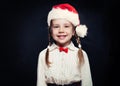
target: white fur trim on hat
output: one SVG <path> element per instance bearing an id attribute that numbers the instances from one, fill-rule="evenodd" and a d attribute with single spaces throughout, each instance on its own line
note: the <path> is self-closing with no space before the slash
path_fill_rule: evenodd
<path id="1" fill-rule="evenodd" d="M 76 33 L 78 36 L 83 38 L 84 37 L 87 35 L 87 31 L 88 27 L 87 29 L 86 25 L 81 25 L 80 22 L 79 16 L 77 11 L 74 7 L 69 4 L 65 3 L 66 4 L 61 4 L 53 6 L 52 10 L 48 13 L 48 15 L 47 22 L 49 27 L 50 25 L 51 20 L 56 19 L 65 19 L 69 21 L 75 26 L 76 26 Z"/>
<path id="2" fill-rule="evenodd" d="M 88 29 L 86 25 L 80 25 L 76 27 L 76 34 L 80 37 L 84 38 L 87 34 L 87 31 Z"/>
<path id="3" fill-rule="evenodd" d="M 49 12 L 48 16 L 48 20 L 47 21 L 49 27 L 50 25 L 50 21 L 53 19 L 65 19 L 71 22 L 74 26 L 79 25 L 80 22 L 79 17 L 77 13 L 71 12 L 66 9 L 62 10 L 64 9 L 56 8 L 58 9 L 54 8 Z"/>

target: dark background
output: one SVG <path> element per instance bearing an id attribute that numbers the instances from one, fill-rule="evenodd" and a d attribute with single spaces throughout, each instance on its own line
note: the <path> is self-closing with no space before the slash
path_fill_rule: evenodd
<path id="1" fill-rule="evenodd" d="M 1 11 L 1 15 L 0 13 L 1 19 L 1 51 L 2 49 L 1 56 L 1 69 L 0 67 L 1 73 L 0 78 L 1 78 L 0 82 L 1 86 L 36 86 L 36 76 L 37 65 L 38 55 L 40 51 L 44 49 L 48 45 L 47 28 L 47 17 L 48 13 L 53 5 L 58 3 L 67 2 L 74 6 L 78 11 L 79 12 L 81 24 L 86 24 L 88 27 L 88 36 L 83 39 L 81 39 L 82 47 L 88 54 L 91 67 L 91 70 L 94 86 L 112 86 L 114 81 L 113 80 L 114 73 L 113 70 L 115 70 L 114 66 L 114 59 L 115 59 L 113 50 L 116 49 L 116 41 L 114 41 L 113 35 L 115 36 L 111 28 L 112 26 L 111 10 L 113 7 L 114 2 L 109 0 L 45 0 L 41 2 L 35 1 L 5 0 L 7 1 L 1 1 L 0 5 Z"/>

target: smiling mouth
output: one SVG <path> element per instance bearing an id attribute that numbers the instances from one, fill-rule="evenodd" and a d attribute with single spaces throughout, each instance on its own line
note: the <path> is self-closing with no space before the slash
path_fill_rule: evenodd
<path id="1" fill-rule="evenodd" d="M 64 39 L 67 35 L 59 35 L 58 38 L 60 39 Z"/>

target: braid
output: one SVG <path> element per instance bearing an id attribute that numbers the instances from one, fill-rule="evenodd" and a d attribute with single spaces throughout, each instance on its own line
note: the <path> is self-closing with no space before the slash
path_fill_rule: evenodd
<path id="1" fill-rule="evenodd" d="M 78 35 L 77 35 L 75 31 L 75 35 L 76 41 L 78 45 L 79 50 L 78 51 L 78 56 L 80 65 L 84 64 L 84 58 L 83 54 L 82 49 L 79 45 L 80 45 L 80 39 Z"/>
<path id="2" fill-rule="evenodd" d="M 50 65 L 49 58 L 49 46 L 51 46 L 51 41 L 50 30 L 48 29 L 49 30 L 48 33 L 48 37 L 49 43 L 45 56 L 46 65 L 49 67 L 50 66 L 49 63 Z"/>
<path id="3" fill-rule="evenodd" d="M 45 56 L 45 60 L 48 67 L 49 65 L 49 60 L 48 62 L 49 56 L 49 48 L 47 48 L 46 55 Z"/>

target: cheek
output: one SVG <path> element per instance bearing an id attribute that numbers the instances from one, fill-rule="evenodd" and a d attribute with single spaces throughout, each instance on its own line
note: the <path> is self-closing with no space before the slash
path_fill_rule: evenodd
<path id="1" fill-rule="evenodd" d="M 51 35 L 54 35 L 55 33 L 55 31 L 51 31 Z"/>
<path id="2" fill-rule="evenodd" d="M 54 37 L 56 36 L 56 32 L 55 31 L 51 31 L 51 36 Z"/>

